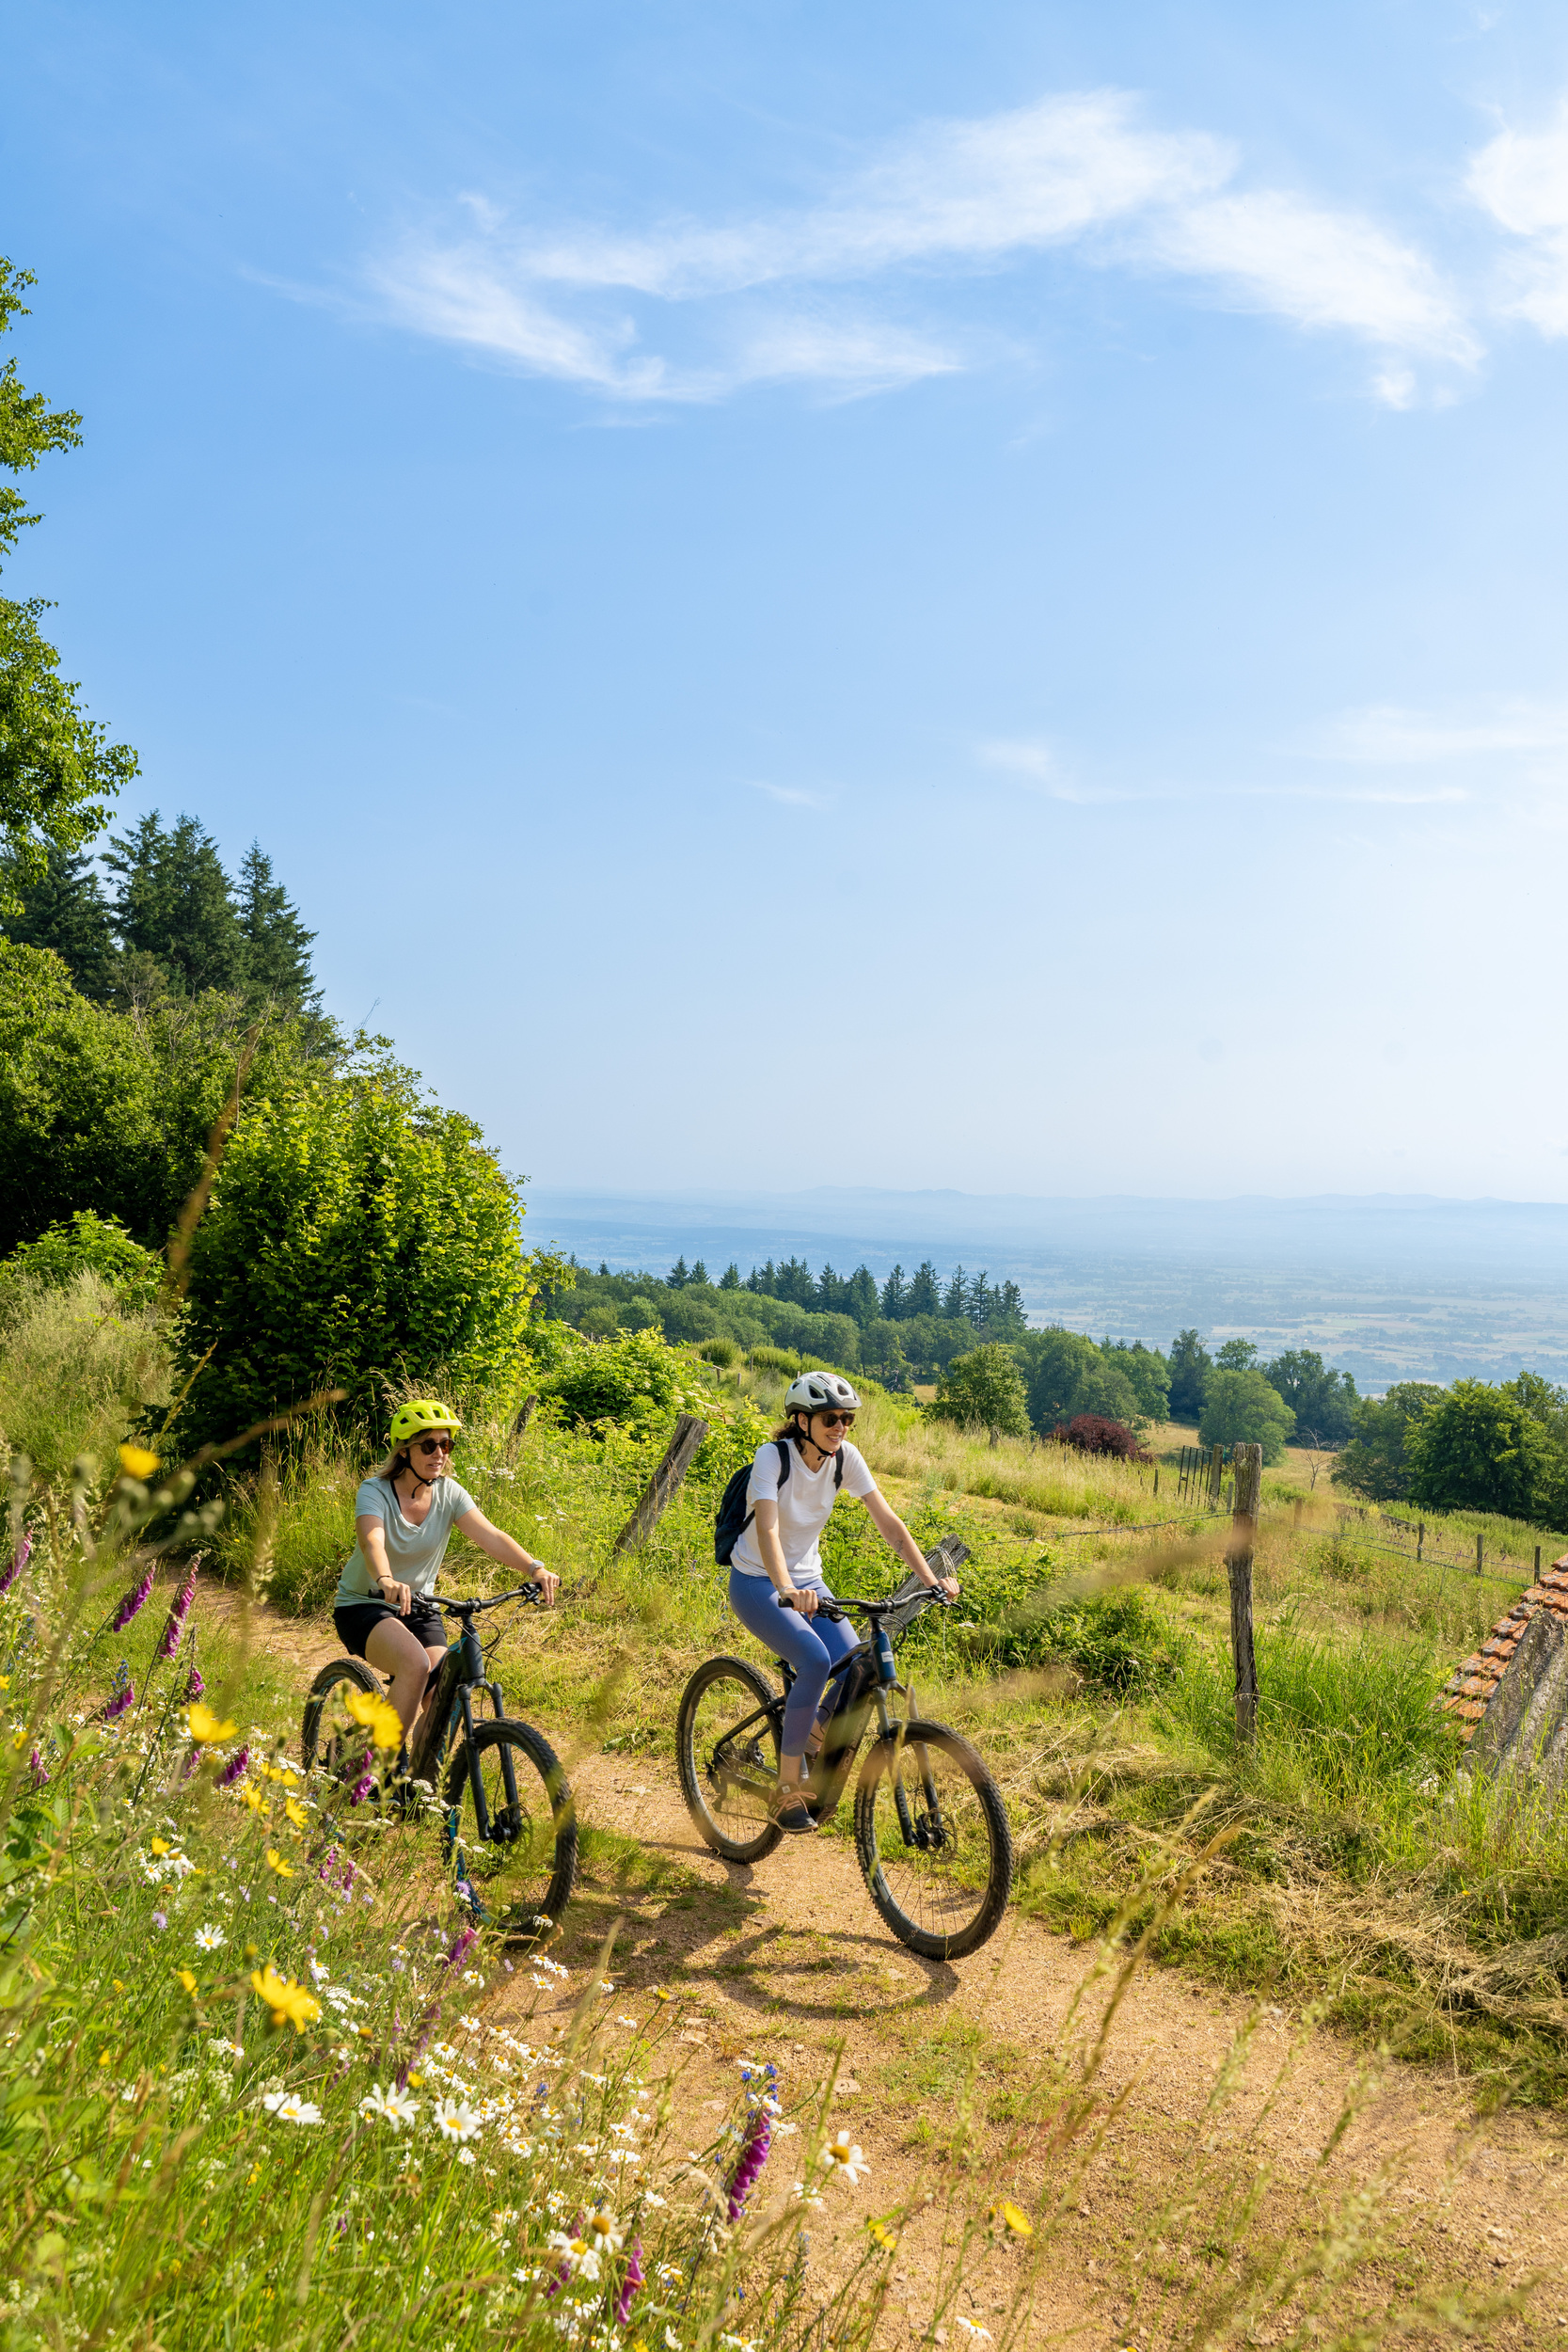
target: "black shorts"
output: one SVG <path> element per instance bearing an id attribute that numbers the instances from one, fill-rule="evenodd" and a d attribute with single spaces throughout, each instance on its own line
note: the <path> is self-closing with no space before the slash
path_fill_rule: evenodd
<path id="1" fill-rule="evenodd" d="M 367 1638 L 380 1621 L 389 1618 L 404 1623 L 424 1647 L 444 1647 L 447 1643 L 445 1621 L 440 1612 L 416 1596 L 405 1617 L 387 1602 L 373 1600 L 338 1605 L 334 1611 L 334 1624 L 344 1648 L 355 1657 L 365 1658 Z"/>

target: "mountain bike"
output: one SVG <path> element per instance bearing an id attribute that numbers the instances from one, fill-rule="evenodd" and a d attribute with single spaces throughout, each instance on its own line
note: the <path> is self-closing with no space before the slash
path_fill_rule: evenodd
<path id="1" fill-rule="evenodd" d="M 476 1916 L 523 1940 L 534 1940 L 557 1924 L 576 1881 L 578 1826 L 564 1772 L 547 1741 L 531 1724 L 506 1715 L 500 1686 L 486 1677 L 486 1656 L 473 1620 L 482 1613 L 519 1599 L 531 1605 L 543 1598 L 538 1583 L 526 1583 L 492 1599 L 435 1600 L 435 1606 L 457 1622 L 419 1728 L 415 1748 L 383 1791 L 375 1780 L 369 1736 L 341 1704 L 352 1691 L 385 1695 L 380 1677 L 361 1659 L 343 1655 L 321 1669 L 310 1687 L 302 1722 L 302 1761 L 308 1772 L 318 1764 L 354 1790 L 357 1801 L 383 1799 L 406 1820 L 420 1814 L 434 1796 L 455 1732 L 461 1735 L 449 1758 L 439 1802 L 444 1861 L 452 1868 L 460 1896 Z M 488 1719 L 481 1712 L 487 1694 L 494 1711 Z"/>
<path id="2" fill-rule="evenodd" d="M 841 1597 L 816 1613 L 836 1622 L 854 1611 L 868 1622 L 867 1637 L 832 1670 L 841 1688 L 818 1758 L 809 1760 L 802 1793 L 822 1824 L 838 1807 L 873 1716 L 878 1731 L 861 1767 L 852 1807 L 857 1857 L 873 1904 L 898 1940 L 922 1957 L 956 1960 L 986 1942 L 1003 1915 L 1012 1884 L 1013 1853 L 1006 1809 L 994 1777 L 975 1749 L 954 1729 L 916 1715 L 912 1694 L 898 1678 L 893 1642 L 924 1608 L 943 1598 L 912 1579 L 886 1601 Z M 721 1655 L 704 1663 L 686 1686 L 676 1722 L 677 1768 L 687 1806 L 704 1841 L 727 1860 L 752 1864 L 774 1850 L 784 1833 L 768 1814 L 776 1785 L 784 1710 L 794 1678 L 787 1661 L 776 1660 L 784 1686 L 778 1693 L 748 1661 Z M 895 1713 L 894 1697 L 904 1696 L 908 1713 Z"/>

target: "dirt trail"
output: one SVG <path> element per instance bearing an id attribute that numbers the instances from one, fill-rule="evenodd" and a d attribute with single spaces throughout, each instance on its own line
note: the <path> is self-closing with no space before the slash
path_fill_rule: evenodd
<path id="1" fill-rule="evenodd" d="M 788 1840 L 754 1868 L 721 1864 L 695 1836 L 667 1757 L 629 1760 L 561 1742 L 583 1823 L 635 1842 L 646 1864 L 614 1842 L 591 1854 L 563 1953 L 577 1974 L 616 1918 L 624 1922 L 612 1973 L 625 1991 L 661 1985 L 682 1997 L 680 2098 L 697 2130 L 731 2100 L 736 2054 L 774 2059 L 796 2086 L 820 2077 L 840 2044 L 844 2059 L 832 2121 L 849 2126 L 870 2158 L 870 2177 L 819 2217 L 818 2233 L 847 2249 L 871 2215 L 935 2200 L 906 2230 L 879 2343 L 929 2342 L 930 2285 L 949 2188 L 981 2213 L 1000 2195 L 1033 2203 L 1049 2160 L 1027 2098 L 1030 2071 L 1071 2043 L 1067 2016 L 1092 1956 L 1038 1923 L 1011 1915 L 986 1949 L 955 1964 L 920 1962 L 895 1942 L 870 1906 L 849 1844 L 833 1836 Z M 1301 2217 L 1320 2184 L 1341 2192 L 1388 2164 L 1395 2171 L 1386 2254 L 1370 2279 L 1370 2308 L 1416 2286 L 1534 2286 L 1524 2313 L 1493 2321 L 1487 2340 L 1517 2345 L 1562 2342 L 1568 2328 L 1568 2202 L 1561 2195 L 1568 2134 L 1557 2115 L 1506 2114 L 1480 2125 L 1465 2083 L 1431 2068 L 1390 2064 L 1320 2173 L 1317 2167 L 1366 2061 L 1350 2042 L 1271 2008 L 1259 2023 L 1232 2100 L 1205 2121 L 1213 2078 L 1251 2009 L 1178 1971 L 1148 1967 L 1134 1978 L 1111 2031 L 1101 2085 L 1127 2097 L 1037 2291 L 1037 2340 L 1065 2328 L 1089 2347 L 1150 2341 L 1147 2307 L 1132 2304 L 1130 2282 L 1164 2264 L 1197 2274 L 1201 2222 L 1181 2225 L 1194 2246 L 1156 2241 L 1151 2219 L 1189 2182 L 1201 2140 L 1237 2151 L 1249 2130 L 1277 2169 L 1260 2227 L 1280 2230 Z M 331 1634 L 254 1613 L 257 1645 L 293 1660 L 301 1679 L 335 1649 Z M 1012 2294 L 1016 2255 L 986 2255 L 957 2310 L 994 2328 Z M 965 2031 L 985 2031 L 967 2159 L 950 2160 Z M 1265 2115 L 1265 2097 L 1295 2044 L 1285 2088 Z M 1022 2112 L 1008 2112 L 1007 2084 L 1019 2086 Z M 948 2344 L 977 2341 L 949 2326 Z"/>

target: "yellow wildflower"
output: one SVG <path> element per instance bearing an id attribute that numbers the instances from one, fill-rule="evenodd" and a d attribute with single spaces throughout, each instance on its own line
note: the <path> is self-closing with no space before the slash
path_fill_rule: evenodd
<path id="1" fill-rule="evenodd" d="M 1034 2234 L 1034 2225 L 1019 2205 L 1011 2201 L 1005 2201 L 993 2210 L 993 2217 L 1001 2220 L 1009 2232 L 1022 2238 L 1028 2238 Z"/>
<path id="2" fill-rule="evenodd" d="M 243 1802 L 254 1812 L 265 1818 L 269 1816 L 270 1809 L 262 1796 L 247 1782 L 241 1784 L 238 1792 Z"/>
<path id="3" fill-rule="evenodd" d="M 360 1692 L 351 1692 L 346 1700 L 346 1708 L 352 1720 L 370 1730 L 375 1746 L 382 1750 L 395 1750 L 402 1744 L 404 1734 L 401 1719 L 392 1706 L 379 1694 Z"/>
<path id="4" fill-rule="evenodd" d="M 868 2233 L 874 2244 L 891 2254 L 896 2250 L 898 2241 L 895 2235 L 880 2223 L 872 2219 L 868 2224 Z"/>
<path id="5" fill-rule="evenodd" d="M 265 1855 L 266 1865 L 278 1876 L 286 1879 L 295 1874 L 293 1867 L 277 1850 L 267 1850 Z"/>
<path id="6" fill-rule="evenodd" d="M 110 2053 L 106 2048 L 99 2054 L 98 2063 L 101 2067 L 109 2065 L 110 2059 Z"/>
<path id="7" fill-rule="evenodd" d="M 10 1676 L 0 1676 L 0 1691 L 7 1690 L 10 1687 Z"/>
<path id="8" fill-rule="evenodd" d="M 172 1850 L 169 1842 L 155 1836 L 150 1841 L 150 1851 L 153 1855 L 160 1856 L 169 1853 Z"/>
<path id="9" fill-rule="evenodd" d="M 297 1828 L 305 1828 L 309 1822 L 309 1815 L 305 1807 L 292 1797 L 285 1800 L 285 1810 L 288 1820 Z"/>
<path id="10" fill-rule="evenodd" d="M 262 1761 L 259 1767 L 263 1776 L 286 1788 L 292 1788 L 298 1785 L 298 1776 L 291 1768 L 285 1767 L 281 1769 L 276 1768 Z"/>
<path id="11" fill-rule="evenodd" d="M 227 1740 L 232 1737 L 237 1727 L 233 1721 L 221 1722 L 212 1708 L 198 1700 L 187 1709 L 187 1723 L 192 1739 L 199 1744 L 208 1744 Z"/>
<path id="12" fill-rule="evenodd" d="M 309 1991 L 293 1979 L 279 1977 L 270 1963 L 264 1969 L 253 1971 L 250 1979 L 252 1988 L 261 2002 L 271 2010 L 273 2025 L 277 2026 L 292 2022 L 297 2034 L 303 2032 L 306 2024 L 317 2021 L 322 2013 L 320 2004 Z"/>
<path id="13" fill-rule="evenodd" d="M 187 1968 L 181 1967 L 177 1972 L 179 1979 L 187 1993 L 194 1995 L 198 1989 L 198 1980 L 195 1975 Z"/>
<path id="14" fill-rule="evenodd" d="M 142 1481 L 150 1478 L 160 1466 L 160 1457 L 154 1454 L 131 1444 L 121 1444 L 119 1448 L 119 1457 L 123 1470 L 132 1478 Z"/>

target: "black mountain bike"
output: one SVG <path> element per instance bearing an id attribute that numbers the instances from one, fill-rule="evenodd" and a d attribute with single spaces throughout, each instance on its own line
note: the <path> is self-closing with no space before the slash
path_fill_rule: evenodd
<path id="1" fill-rule="evenodd" d="M 394 1776 L 387 1794 L 407 1819 L 423 1812 L 447 1769 L 439 1801 L 444 1857 L 474 1915 L 525 1941 L 542 1936 L 558 1923 L 576 1880 L 578 1826 L 564 1772 L 547 1741 L 530 1724 L 506 1715 L 500 1685 L 486 1677 L 484 1652 L 473 1622 L 479 1614 L 515 1599 L 536 1604 L 543 1597 L 537 1582 L 491 1598 L 434 1603 L 459 1626 L 439 1666 L 412 1756 Z M 324 1667 L 313 1680 L 304 1711 L 301 1742 L 305 1770 L 320 1765 L 354 1788 L 362 1785 L 374 1762 L 367 1732 L 350 1717 L 343 1703 L 352 1690 L 383 1695 L 382 1680 L 364 1661 L 344 1655 Z M 482 1710 L 486 1693 L 495 1712 L 486 1719 Z"/>
<path id="2" fill-rule="evenodd" d="M 958 1959 L 988 1940 L 1003 1915 L 1012 1883 L 1013 1854 L 1006 1809 L 994 1778 L 977 1751 L 955 1730 L 913 1714 L 913 1700 L 897 1676 L 893 1642 L 922 1609 L 942 1598 L 913 1579 L 886 1601 L 842 1597 L 816 1613 L 836 1621 L 852 1610 L 867 1619 L 868 1636 L 832 1671 L 841 1686 L 820 1756 L 811 1764 L 801 1793 L 822 1822 L 836 1811 L 874 1714 L 877 1730 L 855 1788 L 853 1820 L 857 1855 L 873 1904 L 897 1939 L 924 1958 Z M 734 1657 L 717 1657 L 699 1668 L 683 1693 L 677 1720 L 677 1765 L 686 1805 L 705 1843 L 727 1860 L 752 1864 L 772 1851 L 784 1834 L 768 1811 L 776 1785 L 784 1709 L 794 1677 L 788 1663 L 777 1659 L 784 1689 L 776 1693 L 753 1665 Z M 899 1718 L 891 1701 L 903 1694 L 911 1711 Z"/>

